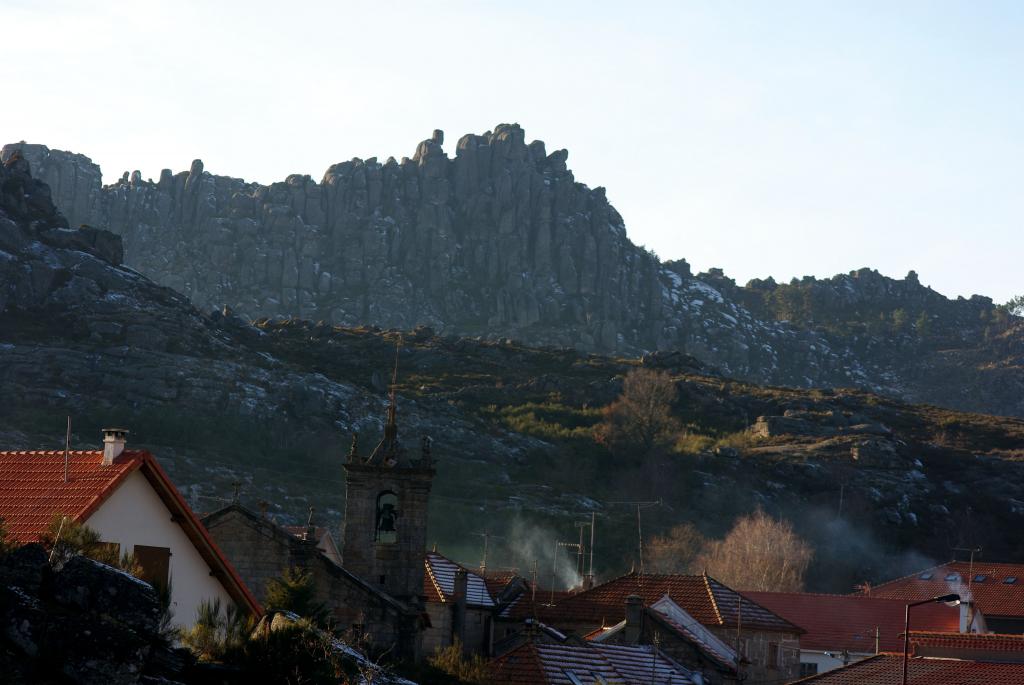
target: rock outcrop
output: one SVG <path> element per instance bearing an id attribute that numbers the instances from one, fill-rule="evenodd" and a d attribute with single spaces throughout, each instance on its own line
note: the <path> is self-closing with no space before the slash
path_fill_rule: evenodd
<path id="1" fill-rule="evenodd" d="M 903 309 L 902 333 L 916 330 L 905 314 L 925 308 L 925 321 L 968 322 L 952 335 L 977 369 L 991 368 L 996 359 L 977 321 L 995 310 L 990 300 L 950 301 L 920 285 L 914 273 L 900 282 L 867 270 L 793 289 L 768 280 L 739 287 L 718 269 L 694 276 L 684 260 L 664 262 L 628 241 L 624 221 L 601 189 L 576 182 L 563 149 L 548 153 L 542 141 L 528 142 L 520 126 L 503 124 L 484 134 L 462 136 L 449 158 L 441 131 L 419 144 L 411 159 L 357 159 L 332 165 L 319 182 L 299 174 L 268 186 L 211 174 L 197 158 L 186 173 L 163 170 L 156 182 L 126 171 L 113 185 L 101 186 L 99 167 L 83 156 L 23 143 L 5 146 L 0 158 L 21 154 L 54 190 L 55 201 L 73 225 L 86 224 L 107 228 L 123 237 L 127 264 L 208 310 L 227 306 L 244 318 L 292 316 L 347 325 L 373 325 L 406 329 L 427 324 L 440 333 L 518 339 L 531 343 L 634 355 L 655 350 L 680 350 L 732 376 L 759 382 L 803 387 L 858 386 L 911 399 L 950 403 L 957 407 L 1020 414 L 1024 411 L 1018 395 L 1004 393 L 996 400 L 986 391 L 949 394 L 943 380 L 966 360 L 935 354 L 950 349 L 947 336 L 923 349 L 894 338 L 895 330 L 835 331 L 821 325 L 836 309 L 883 298 L 892 311 Z M 815 305 L 794 317 L 793 298 Z M 874 310 L 862 322 L 878 323 Z"/>
<path id="2" fill-rule="evenodd" d="M 3 679 L 5 683 L 66 682 L 84 685 L 134 685 L 138 683 L 174 683 L 190 660 L 187 654 L 171 648 L 169 638 L 160 633 L 161 607 L 156 593 L 151 586 L 123 572 L 79 555 L 51 565 L 46 552 L 38 545 L 26 545 L 0 557 L 0 664 L 4 667 Z"/>

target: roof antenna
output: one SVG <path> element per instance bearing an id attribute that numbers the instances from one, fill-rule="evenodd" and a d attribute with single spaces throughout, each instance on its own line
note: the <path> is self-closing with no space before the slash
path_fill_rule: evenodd
<path id="1" fill-rule="evenodd" d="M 390 385 L 389 400 L 387 411 L 386 422 L 384 433 L 384 439 L 382 444 L 387 449 L 394 450 L 397 437 L 396 406 L 396 391 L 398 370 L 399 354 L 402 342 L 401 334 L 399 336 L 396 343 L 395 356 L 395 361 L 393 371 L 392 381 Z"/>
<path id="2" fill-rule="evenodd" d="M 63 482 L 67 483 L 69 479 L 69 457 L 71 434 L 71 417 L 67 416 L 67 421 L 66 438 L 64 452 L 64 467 Z"/>

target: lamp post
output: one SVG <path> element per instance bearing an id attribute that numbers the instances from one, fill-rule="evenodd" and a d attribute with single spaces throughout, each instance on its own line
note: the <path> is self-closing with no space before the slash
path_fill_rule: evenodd
<path id="1" fill-rule="evenodd" d="M 902 685 L 907 685 L 908 681 L 908 662 L 909 640 L 909 624 L 910 608 L 931 603 L 947 603 L 953 606 L 959 605 L 961 597 L 957 594 L 949 594 L 907 604 L 905 611 L 905 625 L 903 655 Z"/>

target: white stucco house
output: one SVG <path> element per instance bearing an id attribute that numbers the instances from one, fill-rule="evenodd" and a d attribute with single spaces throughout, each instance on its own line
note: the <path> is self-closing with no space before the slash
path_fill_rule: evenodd
<path id="1" fill-rule="evenodd" d="M 37 542 L 56 514 L 91 527 L 120 554 L 133 553 L 143 570 L 143 578 L 152 584 L 171 587 L 172 624 L 185 628 L 194 624 L 199 603 L 217 598 L 226 606 L 234 604 L 258 617 L 263 610 L 229 563 L 150 452 L 125 449 L 126 430 L 105 429 L 103 451 L 0 451 L 0 515 L 7 528 L 9 538 L 20 543 Z"/>

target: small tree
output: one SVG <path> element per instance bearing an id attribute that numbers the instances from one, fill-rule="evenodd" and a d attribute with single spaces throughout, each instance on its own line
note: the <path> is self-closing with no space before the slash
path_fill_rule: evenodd
<path id="1" fill-rule="evenodd" d="M 676 386 L 668 373 L 639 368 L 629 372 L 625 377 L 622 395 L 604 409 L 604 422 L 597 427 L 596 438 L 614 450 L 636 450 L 646 455 L 658 444 L 669 440 L 679 433 L 681 425 L 671 412 L 671 406 L 676 397 Z"/>
<path id="2" fill-rule="evenodd" d="M 813 555 L 812 547 L 797 535 L 788 521 L 776 520 L 759 509 L 755 513 L 739 519 L 724 540 L 710 542 L 696 562 L 721 582 L 738 589 L 760 591 L 802 591 L 804 584 L 804 577 Z"/>
<path id="3" fill-rule="evenodd" d="M 282 576 L 268 581 L 266 590 L 265 605 L 268 610 L 287 611 L 308 619 L 314 624 L 321 627 L 327 627 L 330 621 L 330 612 L 325 604 L 316 600 L 316 591 L 314 579 L 309 570 L 298 567 L 293 567 L 286 570 Z"/>
<path id="4" fill-rule="evenodd" d="M 191 628 L 181 634 L 181 642 L 187 647 L 202 661 L 222 661 L 236 655 L 243 649 L 253 628 L 251 617 L 233 605 L 223 606 L 219 597 L 212 600 L 204 600 L 197 609 L 197 620 Z"/>
<path id="5" fill-rule="evenodd" d="M 664 536 L 655 536 L 647 545 L 645 551 L 647 569 L 654 573 L 686 573 L 692 570 L 695 562 L 702 552 L 707 541 L 694 525 L 686 522 L 675 526 Z"/>
<path id="6" fill-rule="evenodd" d="M 142 569 L 133 554 L 127 552 L 123 555 L 119 555 L 119 546 L 101 541 L 99 532 L 62 514 L 58 513 L 52 517 L 47 529 L 40 537 L 41 544 L 50 550 L 54 559 L 67 560 L 77 553 L 108 565 L 125 571 L 137 577 L 141 577 Z"/>
<path id="7" fill-rule="evenodd" d="M 1011 314 L 1017 316 L 1024 316 L 1024 295 L 1019 295 L 1012 298 L 1001 307 Z"/>
<path id="8" fill-rule="evenodd" d="M 429 665 L 448 675 L 459 683 L 472 684 L 488 683 L 487 661 L 482 657 L 478 655 L 465 656 L 461 642 L 457 638 L 452 644 L 444 648 L 438 648 L 428 660 Z"/>

